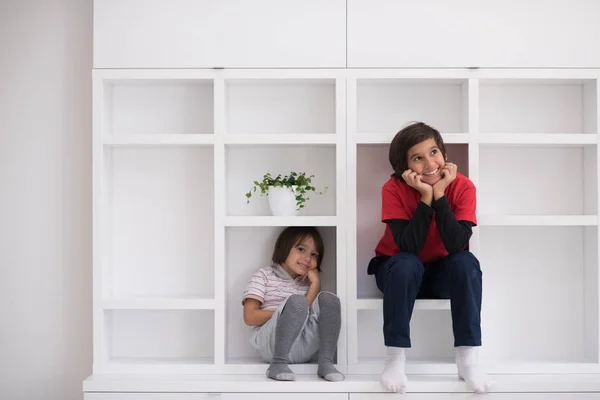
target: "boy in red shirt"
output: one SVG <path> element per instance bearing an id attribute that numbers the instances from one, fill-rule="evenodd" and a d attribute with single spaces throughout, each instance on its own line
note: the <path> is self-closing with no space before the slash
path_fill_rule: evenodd
<path id="1" fill-rule="evenodd" d="M 386 225 L 385 232 L 375 251 L 376 255 L 369 264 L 368 274 L 375 275 L 377 286 L 384 296 L 384 338 L 388 353 L 381 381 L 386 389 L 396 392 L 405 392 L 407 380 L 405 373 L 405 348 L 411 347 L 409 325 L 416 298 L 450 299 L 458 377 L 466 381 L 469 390 L 480 393 L 486 392 L 491 385 L 488 377 L 479 370 L 477 363 L 477 350 L 481 343 L 480 319 L 482 290 L 482 274 L 478 259 L 467 250 L 473 227 L 476 223 L 476 188 L 467 177 L 457 172 L 457 165 L 448 162 L 443 139 L 437 130 L 423 123 L 414 123 L 397 133 L 390 146 L 389 159 L 394 172 L 382 189 L 382 220 Z"/>

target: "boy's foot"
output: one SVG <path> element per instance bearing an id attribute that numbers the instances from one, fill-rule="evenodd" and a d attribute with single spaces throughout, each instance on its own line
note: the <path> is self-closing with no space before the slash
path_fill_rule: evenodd
<path id="1" fill-rule="evenodd" d="M 380 379 L 380 382 L 385 389 L 394 392 L 405 393 L 407 384 L 407 378 L 405 372 L 405 355 L 404 348 L 388 347 L 388 351 L 383 372 Z"/>
<path id="2" fill-rule="evenodd" d="M 456 347 L 456 361 L 459 379 L 464 380 L 469 390 L 476 393 L 486 393 L 491 388 L 492 384 L 491 379 L 479 369 L 477 358 L 477 347 L 465 346 Z"/>

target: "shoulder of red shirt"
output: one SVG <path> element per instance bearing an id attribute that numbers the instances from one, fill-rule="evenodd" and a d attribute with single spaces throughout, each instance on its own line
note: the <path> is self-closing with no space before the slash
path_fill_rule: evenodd
<path id="1" fill-rule="evenodd" d="M 457 175 L 455 179 L 451 184 L 455 184 L 464 189 L 473 188 L 475 187 L 473 183 L 469 178 L 464 175 L 457 172 Z"/>

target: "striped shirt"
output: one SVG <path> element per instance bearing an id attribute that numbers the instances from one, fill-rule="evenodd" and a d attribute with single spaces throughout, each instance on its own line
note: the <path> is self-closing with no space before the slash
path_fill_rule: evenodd
<path id="1" fill-rule="evenodd" d="M 309 280 L 303 281 L 301 275 L 293 279 L 279 264 L 274 265 L 260 269 L 255 273 L 251 277 L 244 293 L 242 303 L 248 298 L 252 298 L 261 302 L 260 310 L 274 310 L 278 308 L 281 303 L 291 295 L 298 294 L 305 296 L 309 290 L 310 284 Z"/>

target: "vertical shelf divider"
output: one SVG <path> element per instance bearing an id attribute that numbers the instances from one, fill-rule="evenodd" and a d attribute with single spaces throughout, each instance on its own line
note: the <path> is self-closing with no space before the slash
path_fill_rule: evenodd
<path id="1" fill-rule="evenodd" d="M 600 236 L 599 228 L 597 224 L 592 228 L 596 235 L 596 241 L 584 240 L 583 245 L 584 257 L 588 255 L 588 249 L 586 245 L 593 243 L 595 250 L 595 263 L 593 267 L 584 260 L 583 278 L 584 282 L 584 318 L 594 316 L 593 321 L 585 320 L 584 325 L 584 340 L 585 346 L 584 350 L 596 364 L 600 364 L 600 277 L 598 268 L 600 257 L 599 251 L 600 247 Z M 584 124 L 583 134 L 596 134 L 594 167 L 596 189 L 593 193 L 597 216 L 600 216 L 600 156 L 599 152 L 600 146 L 599 132 L 600 126 L 600 79 L 596 79 L 584 84 L 583 105 Z M 585 174 L 588 168 L 586 153 L 587 149 L 583 148 L 582 167 L 584 171 L 584 183 L 589 179 Z M 586 193 L 584 187 L 583 212 L 587 213 L 586 207 L 590 205 L 586 200 Z M 585 227 L 582 227 L 585 240 Z M 592 114 L 586 116 L 586 112 Z"/>
<path id="2" fill-rule="evenodd" d="M 467 97 L 467 127 L 469 138 L 468 143 L 469 177 L 478 191 L 479 187 L 479 173 L 480 169 L 479 156 L 479 128 L 480 124 L 479 117 L 479 79 L 473 78 L 469 78 L 466 86 L 462 87 L 466 92 L 463 98 Z M 479 229 L 474 229 L 470 242 L 470 251 L 477 257 L 479 256 L 480 240 Z"/>
<path id="3" fill-rule="evenodd" d="M 224 137 L 226 130 L 225 121 L 225 84 L 221 71 L 215 71 L 214 84 L 214 189 L 214 293 L 215 300 L 214 319 L 214 365 L 221 366 L 225 364 L 226 310 L 226 301 L 225 288 L 226 284 L 225 265 L 225 205 L 226 197 L 225 189 L 226 185 L 225 178 L 225 152 Z"/>
<path id="4" fill-rule="evenodd" d="M 346 132 L 346 80 L 342 72 L 335 80 L 335 101 L 336 153 L 336 213 L 337 217 L 336 246 L 337 251 L 336 260 L 336 292 L 342 304 L 346 304 L 347 297 L 346 284 L 347 280 L 346 275 L 348 272 L 347 268 L 341 266 L 347 266 L 347 258 L 346 217 L 346 185 L 347 179 L 346 164 L 347 141 Z M 338 342 L 337 363 L 339 367 L 345 370 L 347 365 L 347 348 L 346 337 L 347 316 L 342 313 L 342 323 Z"/>
<path id="5" fill-rule="evenodd" d="M 346 308 L 347 328 L 347 357 L 348 373 L 352 373 L 358 362 L 358 333 L 357 292 L 357 231 L 356 227 L 357 217 L 357 134 L 357 78 L 349 75 L 346 80 L 346 112 L 347 116 L 346 135 L 347 160 L 346 165 L 346 227 L 347 246 L 346 248 L 348 271 L 346 278 L 348 295 Z"/>
<path id="6" fill-rule="evenodd" d="M 600 78 L 594 80 L 595 92 L 596 92 L 593 97 L 595 103 L 593 107 L 596 113 L 593 122 L 595 126 L 593 128 L 596 135 L 596 214 L 598 217 L 598 221 L 600 221 Z M 600 269 L 600 225 L 597 224 L 594 228 L 596 231 L 596 262 L 595 266 L 596 270 L 596 280 L 595 284 L 596 288 L 596 298 L 594 299 L 594 303 L 596 314 L 596 325 L 594 328 L 594 332 L 596 335 L 596 349 L 595 360 L 593 360 L 597 366 L 600 366 Z"/>

